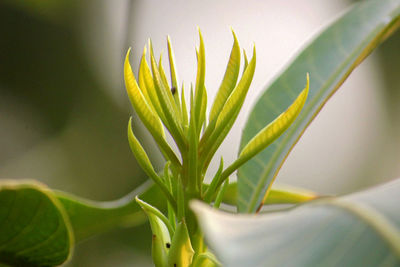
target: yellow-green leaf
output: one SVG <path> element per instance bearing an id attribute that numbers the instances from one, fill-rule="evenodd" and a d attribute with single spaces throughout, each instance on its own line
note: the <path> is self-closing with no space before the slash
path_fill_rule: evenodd
<path id="1" fill-rule="evenodd" d="M 150 107 L 138 85 L 134 76 L 130 65 L 129 60 L 130 49 L 129 49 L 125 59 L 124 69 L 124 73 L 125 83 L 128 95 L 135 110 L 142 121 L 145 125 L 148 130 L 152 133 L 152 135 L 164 137 L 163 128 L 159 119 L 153 112 Z"/>
<path id="2" fill-rule="evenodd" d="M 174 139 L 174 140 L 180 149 L 184 148 L 185 140 L 183 135 L 182 126 L 178 120 L 179 114 L 177 114 L 173 108 L 174 103 L 171 103 L 169 96 L 168 98 L 168 93 L 171 94 L 171 93 L 163 84 L 162 79 L 155 60 L 153 50 L 150 42 L 150 54 L 151 66 L 153 74 L 153 80 L 157 96 L 165 116 L 165 121 L 163 121 L 166 126 Z"/>
<path id="3" fill-rule="evenodd" d="M 206 110 L 202 109 L 203 98 L 205 90 L 204 84 L 205 80 L 205 49 L 204 42 L 200 29 L 198 29 L 199 33 L 200 44 L 198 52 L 196 49 L 197 59 L 197 71 L 195 89 L 195 99 L 194 103 L 195 111 L 195 115 L 197 126 L 198 131 L 200 132 L 203 121 L 200 120 L 205 117 L 200 114 Z"/>
<path id="4" fill-rule="evenodd" d="M 170 235 L 167 227 L 164 221 L 160 217 L 156 215 L 157 211 L 160 213 L 157 209 L 137 198 L 136 199 L 137 203 L 142 207 L 149 219 L 150 224 L 152 232 L 152 255 L 153 261 L 156 267 L 168 267 L 168 261 L 169 247 L 171 243 Z"/>
<path id="5" fill-rule="evenodd" d="M 223 107 L 235 86 L 237 81 L 240 68 L 240 47 L 236 35 L 232 29 L 232 33 L 234 38 L 234 42 L 226 70 L 223 79 L 216 96 L 211 109 L 209 118 L 210 122 L 215 121 Z"/>
<path id="6" fill-rule="evenodd" d="M 177 90 L 176 88 L 172 89 L 174 90 L 174 94 L 173 95 L 172 90 L 168 84 L 167 78 L 163 67 L 162 64 L 162 54 L 160 55 L 159 64 L 159 72 L 161 76 L 161 80 L 163 84 L 165 89 L 166 89 L 166 93 L 168 97 L 175 114 L 179 115 L 177 117 L 180 125 L 182 122 L 181 114 L 181 111 L 176 102 L 174 95 L 178 95 Z"/>
<path id="7" fill-rule="evenodd" d="M 176 208 L 176 203 L 173 197 L 166 186 L 161 179 L 154 170 L 154 169 L 145 151 L 133 133 L 132 129 L 131 124 L 132 119 L 130 118 L 128 126 L 128 138 L 129 144 L 134 155 L 137 161 L 141 167 L 150 178 L 158 185 L 165 195 L 170 202 L 172 206 Z"/>
<path id="8" fill-rule="evenodd" d="M 179 223 L 175 233 L 173 237 L 170 250 L 168 256 L 168 266 L 172 266 L 183 267 L 188 266 L 192 263 L 192 259 L 194 255 L 194 251 L 191 244 L 190 239 L 186 225 L 183 221 Z"/>
<path id="9" fill-rule="evenodd" d="M 309 89 L 309 76 L 307 73 L 307 81 L 305 89 L 301 92 L 297 98 L 287 110 L 280 115 L 272 122 L 265 127 L 255 136 L 250 140 L 248 144 L 244 147 L 239 156 L 238 161 L 246 161 L 261 151 L 265 148 L 280 136 L 292 123 L 296 119 L 304 105 L 306 101 Z"/>
<path id="10" fill-rule="evenodd" d="M 172 86 L 177 88 L 178 86 L 178 81 L 177 74 L 175 66 L 175 59 L 172 47 L 171 41 L 169 35 L 167 38 L 168 52 L 170 68 L 170 72 L 171 78 Z"/>
<path id="11" fill-rule="evenodd" d="M 159 146 L 165 157 L 169 160 L 174 164 L 178 166 L 180 164 L 178 159 L 173 151 L 168 144 L 165 139 L 165 135 L 164 130 L 159 118 L 150 107 L 138 85 L 134 76 L 129 62 L 129 57 L 130 51 L 129 49 L 125 59 L 124 70 L 124 75 L 127 92 L 132 104 L 134 108 L 141 120 L 149 131 Z M 144 75 L 145 82 L 147 80 L 146 75 Z M 145 71 L 141 73 L 147 73 Z M 145 61 L 143 57 L 142 60 Z M 148 85 L 146 82 L 146 86 Z"/>
<path id="12" fill-rule="evenodd" d="M 205 139 L 202 139 L 200 143 L 200 150 L 202 163 L 207 165 L 218 148 L 231 128 L 237 117 L 245 99 L 253 77 L 256 65 L 256 51 L 254 46 L 253 53 L 253 57 L 248 66 L 244 74 L 239 82 L 226 102 L 223 108 L 218 117 L 215 128 L 213 132 L 210 136 Z"/>
<path id="13" fill-rule="evenodd" d="M 140 89 L 144 90 L 144 88 L 146 88 L 146 92 L 145 97 L 147 94 L 147 100 L 155 110 L 159 117 L 163 122 L 165 125 L 165 116 L 158 99 L 153 80 L 153 77 L 146 59 L 146 51 L 147 53 L 146 46 L 143 51 L 143 52 L 140 65 L 139 76 L 144 81 L 145 87 Z"/>

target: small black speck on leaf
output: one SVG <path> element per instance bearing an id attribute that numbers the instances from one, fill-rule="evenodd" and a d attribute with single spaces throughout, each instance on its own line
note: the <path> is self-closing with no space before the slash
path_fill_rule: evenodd
<path id="1" fill-rule="evenodd" d="M 166 247 L 169 248 L 170 248 L 171 244 L 170 243 L 166 243 Z"/>
<path id="2" fill-rule="evenodd" d="M 174 95 L 176 92 L 176 87 L 172 87 L 171 90 L 172 95 Z"/>

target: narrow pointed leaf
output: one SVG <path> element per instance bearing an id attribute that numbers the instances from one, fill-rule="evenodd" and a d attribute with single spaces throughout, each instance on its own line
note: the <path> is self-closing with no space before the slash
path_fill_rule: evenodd
<path id="1" fill-rule="evenodd" d="M 157 174 L 154 169 L 146 153 L 141 145 L 133 133 L 131 126 L 131 118 L 128 125 L 128 138 L 129 144 L 134 155 L 137 161 L 146 174 L 158 185 L 173 207 L 176 208 L 176 202 L 166 186 L 162 180 Z"/>
<path id="2" fill-rule="evenodd" d="M 181 125 L 178 120 L 179 114 L 176 113 L 172 106 L 175 103 L 171 103 L 169 96 L 168 98 L 168 93 L 171 94 L 171 93 L 168 89 L 164 87 L 161 76 L 158 70 L 157 66 L 152 49 L 151 44 L 150 45 L 150 54 L 151 66 L 153 74 L 153 79 L 155 90 L 166 120 L 164 123 L 173 137 L 179 148 L 183 149 L 185 142 L 182 130 Z"/>
<path id="3" fill-rule="evenodd" d="M 306 87 L 288 109 L 258 133 L 254 138 L 250 140 L 248 144 L 244 147 L 239 156 L 239 161 L 243 158 L 250 158 L 262 150 L 271 143 L 285 131 L 291 124 L 296 118 L 299 114 L 306 101 L 309 88 L 309 77 L 307 74 L 307 83 Z"/>
<path id="4" fill-rule="evenodd" d="M 194 253 L 194 251 L 191 244 L 190 239 L 186 225 L 183 221 L 178 224 L 176 231 L 173 237 L 170 250 L 168 256 L 168 266 L 190 266 Z"/>
<path id="5" fill-rule="evenodd" d="M 248 60 L 247 55 L 245 50 L 243 48 L 244 62 L 243 73 L 244 73 L 248 65 Z"/>
<path id="6" fill-rule="evenodd" d="M 253 52 L 253 57 L 249 64 L 249 65 L 241 79 L 236 87 L 226 102 L 221 112 L 218 117 L 215 128 L 211 136 L 207 138 L 207 140 L 202 139 L 200 143 L 201 148 L 202 160 L 204 160 L 206 165 L 207 165 L 218 148 L 233 125 L 239 113 L 251 83 L 254 73 L 256 65 L 256 57 L 255 46 Z"/>
<path id="7" fill-rule="evenodd" d="M 307 127 L 326 102 L 341 85 L 357 65 L 400 26 L 400 0 L 369 0 L 357 2 L 354 6 L 320 34 L 305 48 L 289 66 L 265 91 L 255 105 L 250 115 L 243 132 L 241 143 L 242 148 L 266 125 L 270 123 L 289 106 L 300 92 L 304 84 L 304 73 L 310 73 L 311 82 L 309 91 L 308 100 L 298 118 L 286 132 L 270 146 L 240 168 L 238 172 L 239 200 L 238 207 L 241 212 L 255 212 L 260 205 L 265 194 L 269 189 L 286 157 Z"/>
<path id="8" fill-rule="evenodd" d="M 235 34 L 232 29 L 232 33 L 234 38 L 234 42 L 226 70 L 221 84 L 219 88 L 212 106 L 210 113 L 210 122 L 216 120 L 226 101 L 235 87 L 238 77 L 240 66 L 240 47 L 237 38 Z"/>
<path id="9" fill-rule="evenodd" d="M 125 83 L 128 95 L 135 110 L 145 125 L 148 130 L 153 134 L 157 136 L 164 136 L 163 129 L 159 119 L 157 117 L 152 111 L 149 106 L 138 85 L 134 76 L 129 62 L 129 57 L 130 51 L 129 49 L 125 59 L 124 69 L 124 73 Z"/>
<path id="10" fill-rule="evenodd" d="M 236 267 L 245 266 L 359 266 L 367 267 L 382 266 L 392 267 L 400 265 L 400 214 L 397 207 L 400 202 L 400 178 L 387 184 L 364 191 L 346 196 L 334 198 L 324 198 L 297 206 L 291 209 L 277 212 L 270 212 L 256 216 L 243 214 L 239 215 L 226 213 L 212 209 L 200 202 L 194 203 L 192 206 L 200 221 L 200 225 L 204 232 L 206 240 L 224 266 Z"/>
<path id="11" fill-rule="evenodd" d="M 137 198 L 138 203 L 143 209 L 148 217 L 150 224 L 152 232 L 152 253 L 153 261 L 156 267 L 167 267 L 169 248 L 170 243 L 171 245 L 171 240 L 169 232 L 167 227 L 163 221 L 154 213 L 154 208 Z"/>
<path id="12" fill-rule="evenodd" d="M 168 36 L 167 38 L 168 52 L 170 68 L 170 72 L 172 85 L 173 86 L 177 88 L 178 86 L 178 81 L 177 74 L 175 66 L 175 58 L 172 46 L 170 37 Z"/>
<path id="13" fill-rule="evenodd" d="M 201 185 L 200 177 L 198 177 L 198 145 L 197 130 L 197 126 L 195 116 L 195 111 L 193 106 L 190 111 L 191 112 L 188 133 L 189 144 L 188 145 L 188 153 L 187 158 L 188 164 L 188 172 L 185 178 L 184 182 L 188 187 L 190 193 L 194 195 L 197 192 L 199 192 L 199 185 Z M 191 105 L 192 107 L 193 102 L 192 100 Z"/>
<path id="14" fill-rule="evenodd" d="M 168 144 L 165 139 L 165 135 L 163 127 L 159 119 L 149 105 L 138 86 L 138 85 L 134 76 L 129 62 L 129 58 L 130 50 L 129 50 L 126 57 L 125 61 L 124 70 L 124 75 L 127 92 L 133 106 L 138 115 L 143 123 L 149 131 L 159 146 L 164 156 L 174 164 L 179 166 L 179 161 L 175 154 L 171 148 Z M 144 73 L 145 71 L 141 72 Z"/>
<path id="15" fill-rule="evenodd" d="M 142 78 L 146 87 L 147 93 L 149 99 L 147 100 L 149 101 L 161 120 L 162 120 L 164 124 L 167 124 L 166 119 L 162 108 L 157 95 L 152 75 L 148 64 L 146 58 L 146 46 L 143 51 L 143 54 L 141 60 L 139 74 Z"/>
<path id="16" fill-rule="evenodd" d="M 242 165 L 246 162 L 264 149 L 279 137 L 293 122 L 299 114 L 304 105 L 306 101 L 309 88 L 309 76 L 307 73 L 307 82 L 306 87 L 300 94 L 287 110 L 277 117 L 275 120 L 265 127 L 254 137 L 249 142 L 243 149 L 240 154 L 237 160 L 225 170 L 221 176 L 221 181 L 218 183 L 221 183 L 230 175 Z"/>
<path id="17" fill-rule="evenodd" d="M 168 230 L 169 234 L 169 236 L 172 236 L 174 233 L 172 226 L 169 221 L 162 212 L 160 212 L 157 208 L 142 200 L 137 196 L 135 198 L 136 201 L 141 207 L 145 212 L 148 216 L 150 213 L 160 219 L 164 224 Z"/>
<path id="18" fill-rule="evenodd" d="M 205 84 L 204 86 L 205 78 L 205 52 L 204 41 L 200 30 L 199 28 L 199 32 L 200 44 L 198 52 L 196 50 L 197 58 L 197 72 L 195 90 L 195 96 L 194 103 L 195 111 L 195 115 L 197 126 L 198 131 L 200 131 L 203 121 L 200 119 L 205 117 L 204 116 L 200 114 L 206 110 L 202 109 L 203 98 L 205 90 Z"/>
<path id="19" fill-rule="evenodd" d="M 231 114 L 236 114 L 236 110 L 241 108 L 242 105 L 246 96 L 252 80 L 254 73 L 256 65 L 256 53 L 254 47 L 253 53 L 253 57 L 249 64 L 249 65 L 241 79 L 239 83 L 229 97 L 219 115 L 217 121 L 216 128 L 223 127 L 230 118 Z"/>
<path id="20" fill-rule="evenodd" d="M 175 114 L 178 116 L 176 116 L 178 119 L 180 125 L 181 123 L 181 111 L 175 100 L 175 98 L 173 94 L 172 95 L 172 90 L 169 85 L 167 79 L 165 72 L 162 65 L 162 55 L 160 55 L 159 64 L 159 72 L 161 76 L 161 80 L 164 88 L 166 89 L 166 93 L 168 97 Z M 176 87 L 174 90 L 174 94 L 178 93 L 176 92 Z"/>
<path id="21" fill-rule="evenodd" d="M 208 98 L 206 89 L 207 88 L 203 87 L 204 92 L 203 93 L 201 107 L 201 109 L 199 121 L 203 122 L 201 123 L 203 124 L 199 125 L 200 128 L 198 130 L 198 135 L 199 137 L 202 128 L 204 128 L 207 122 L 207 118 L 206 114 L 207 108 L 207 98 Z"/>
<path id="22" fill-rule="evenodd" d="M 189 121 L 188 116 L 188 111 L 186 103 L 185 95 L 184 91 L 185 92 L 184 84 L 182 84 L 182 92 L 181 96 L 182 110 L 182 118 L 183 124 L 184 126 L 188 126 Z"/>
<path id="23" fill-rule="evenodd" d="M 147 88 L 145 76 L 147 62 L 146 61 L 146 47 L 144 47 L 142 56 L 140 61 L 139 68 L 138 83 L 139 81 L 139 88 L 142 93 L 148 104 L 151 108 L 154 113 L 157 114 L 157 112 L 154 106 L 150 96 L 149 93 L 149 89 Z M 149 71 L 148 69 L 148 65 L 147 67 L 147 71 Z"/>

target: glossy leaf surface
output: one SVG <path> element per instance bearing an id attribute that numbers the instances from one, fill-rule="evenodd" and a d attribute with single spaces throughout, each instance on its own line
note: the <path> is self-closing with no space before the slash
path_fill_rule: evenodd
<path id="1" fill-rule="evenodd" d="M 344 81 L 355 67 L 378 45 L 390 35 L 399 27 L 400 0 L 370 0 L 368 1 L 361 1 L 320 34 L 313 40 L 266 90 L 256 103 L 250 115 L 244 130 L 241 142 L 241 149 L 264 127 L 270 123 L 280 114 L 287 109 L 303 88 L 305 74 L 310 73 L 310 87 L 307 101 L 302 111 L 296 120 L 283 135 L 254 158 L 241 167 L 238 172 L 238 207 L 240 212 L 255 212 L 260 205 L 266 193 L 269 189 L 286 157 L 304 131 L 326 102 Z"/>
<path id="2" fill-rule="evenodd" d="M 243 266 L 348 266 L 400 266 L 400 215 L 399 211 L 400 195 L 400 178 L 385 185 L 361 192 L 338 198 L 326 198 L 312 201 L 289 210 L 256 215 L 232 214 L 218 211 L 200 202 L 193 202 L 192 206 L 198 217 L 208 243 L 224 266 L 236 267 Z"/>

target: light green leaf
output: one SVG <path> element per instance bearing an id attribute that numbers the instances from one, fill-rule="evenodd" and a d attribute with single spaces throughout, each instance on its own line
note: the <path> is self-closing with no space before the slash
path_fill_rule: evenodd
<path id="1" fill-rule="evenodd" d="M 181 96 L 182 108 L 182 119 L 184 127 L 186 126 L 187 128 L 188 124 L 188 120 L 189 122 L 188 116 L 188 112 L 185 97 L 185 91 L 184 84 L 182 84 L 182 92 Z"/>
<path id="2" fill-rule="evenodd" d="M 215 255 L 207 251 L 207 252 L 202 253 L 197 256 L 195 262 L 193 263 L 193 267 L 216 267 L 221 266 L 221 263 L 216 259 Z"/>
<path id="3" fill-rule="evenodd" d="M 124 69 L 124 73 L 125 83 L 128 95 L 135 110 L 143 122 L 150 132 L 156 136 L 160 136 L 164 137 L 163 129 L 159 119 L 153 112 L 149 106 L 137 83 L 132 71 L 129 61 L 130 50 L 128 50 L 125 60 Z"/>
<path id="4" fill-rule="evenodd" d="M 51 193 L 47 187 L 39 183 L 6 181 L 2 180 L 0 184 L 0 263 L 9 264 L 13 266 L 52 266 L 59 265 L 65 261 L 70 257 L 74 240 L 70 223 L 66 214 L 61 204 Z"/>
<path id="5" fill-rule="evenodd" d="M 173 266 L 179 267 L 190 266 L 194 253 L 194 251 L 191 244 L 190 239 L 186 225 L 182 220 L 178 225 L 175 233 L 173 237 L 170 249 L 168 256 L 168 266 Z"/>
<path id="6" fill-rule="evenodd" d="M 303 88 L 305 73 L 309 73 L 311 82 L 307 101 L 301 113 L 296 120 L 283 135 L 270 146 L 240 168 L 238 172 L 238 207 L 240 212 L 255 212 L 260 205 L 265 194 L 271 186 L 279 170 L 288 154 L 312 120 L 329 98 L 340 86 L 358 64 L 377 46 L 389 36 L 400 26 L 400 0 L 369 0 L 359 2 L 351 9 L 325 30 L 303 50 L 289 66 L 267 89 L 257 102 L 250 115 L 244 130 L 241 142 L 242 149 L 265 125 L 270 123 L 280 114 L 287 109 Z"/>
<path id="7" fill-rule="evenodd" d="M 301 205 L 289 210 L 256 215 L 230 214 L 215 210 L 199 202 L 191 204 L 198 217 L 208 243 L 224 266 L 236 267 L 243 266 L 350 266 L 358 267 L 391 266 L 400 266 L 400 215 L 398 205 L 400 201 L 400 178 L 387 184 L 366 191 L 337 198 L 324 198 Z"/>
<path id="8" fill-rule="evenodd" d="M 175 90 L 175 92 L 173 92 L 173 96 L 177 107 L 181 107 L 179 96 L 178 77 L 176 69 L 175 58 L 171 42 L 169 35 L 167 38 L 168 51 L 168 55 L 170 68 L 170 73 L 172 86 L 171 90 Z M 182 89 L 183 91 L 183 86 Z"/>
<path id="9" fill-rule="evenodd" d="M 164 224 L 168 230 L 169 236 L 173 236 L 174 232 L 174 230 L 168 218 L 161 212 L 155 207 L 149 204 L 142 200 L 137 196 L 136 195 L 135 199 L 137 203 L 138 203 L 148 216 L 149 216 L 149 212 L 150 213 L 160 219 Z"/>
<path id="10" fill-rule="evenodd" d="M 229 97 L 224 106 L 222 110 L 218 116 L 214 131 L 212 133 L 209 137 L 203 138 L 200 143 L 201 162 L 207 167 L 212 157 L 230 130 L 234 123 L 244 102 L 246 96 L 252 80 L 254 73 L 256 65 L 256 51 L 254 46 L 253 53 L 253 57 L 250 62 L 239 82 Z"/>
<path id="11" fill-rule="evenodd" d="M 152 74 L 146 59 L 146 51 L 147 53 L 146 47 L 144 47 L 143 54 L 141 58 L 139 74 L 139 78 L 141 78 L 144 82 L 145 87 L 141 87 L 142 91 L 145 88 L 147 93 L 145 93 L 146 99 L 151 105 L 155 111 L 156 113 L 166 126 L 168 126 L 166 118 L 158 98 L 155 87 Z"/>
<path id="12" fill-rule="evenodd" d="M 146 47 L 144 47 L 142 56 L 140 61 L 139 68 L 138 80 L 139 84 L 139 88 L 142 93 L 148 104 L 151 108 L 155 115 L 157 112 L 152 102 L 152 98 L 150 97 L 149 92 L 148 85 L 145 84 L 150 82 L 146 80 L 146 76 L 150 75 L 151 77 L 151 74 L 146 61 Z M 130 52 L 130 50 L 128 50 L 128 55 Z M 147 75 L 144 74 L 148 71 Z"/>
<path id="13" fill-rule="evenodd" d="M 264 205 L 277 204 L 296 204 L 313 200 L 322 197 L 315 193 L 306 189 L 288 185 L 282 184 L 274 184 L 271 189 L 269 194 L 265 194 Z M 224 194 L 223 195 L 222 202 L 226 204 L 236 206 L 237 204 L 237 182 L 233 182 L 228 185 Z M 203 188 L 206 189 L 211 185 L 203 184 Z M 210 202 L 212 200 L 204 199 L 206 202 Z"/>
<path id="14" fill-rule="evenodd" d="M 183 135 L 182 126 L 179 122 L 178 118 L 181 117 L 176 112 L 173 107 L 174 101 L 171 102 L 172 96 L 170 90 L 165 87 L 162 81 L 161 75 L 158 69 L 156 61 L 154 55 L 151 43 L 150 44 L 150 55 L 151 67 L 153 74 L 153 79 L 155 90 L 163 112 L 165 116 L 165 121 L 163 121 L 166 126 L 174 139 L 180 150 L 183 150 L 185 143 L 185 139 Z M 171 97 L 167 96 L 171 94 Z"/>
<path id="15" fill-rule="evenodd" d="M 243 49 L 244 60 L 244 64 L 243 73 L 244 73 L 248 65 L 248 60 L 247 55 L 245 50 Z"/>
<path id="16" fill-rule="evenodd" d="M 179 101 L 179 98 L 176 87 L 174 90 L 174 95 L 172 94 L 172 90 L 169 85 L 167 79 L 162 63 L 162 53 L 160 56 L 159 62 L 159 66 L 158 66 L 161 79 L 163 86 L 164 87 L 166 91 L 166 95 L 168 96 L 169 100 L 176 116 L 178 119 L 179 124 L 182 124 L 182 122 L 180 106 L 177 105 L 176 100 L 177 98 Z M 177 97 L 174 96 L 176 93 Z"/>
<path id="17" fill-rule="evenodd" d="M 197 72 L 195 88 L 195 96 L 194 100 L 195 116 L 198 131 L 200 132 L 201 127 L 203 123 L 202 119 L 203 117 L 204 120 L 205 116 L 201 114 L 206 111 L 202 108 L 203 106 L 203 99 L 205 91 L 205 84 L 204 86 L 205 78 L 205 51 L 204 42 L 200 29 L 198 29 L 199 32 L 200 44 L 198 52 L 196 49 L 197 59 Z"/>
<path id="18" fill-rule="evenodd" d="M 306 101 L 309 88 L 309 76 L 307 73 L 307 82 L 306 87 L 300 94 L 297 98 L 285 112 L 280 115 L 275 120 L 265 127 L 254 137 L 250 140 L 248 144 L 244 147 L 240 153 L 238 160 L 241 161 L 245 161 L 249 159 L 261 151 L 270 144 L 277 138 L 289 127 L 299 114 Z"/>
<path id="19" fill-rule="evenodd" d="M 248 144 L 244 147 L 239 156 L 237 160 L 236 160 L 222 173 L 217 182 L 217 188 L 236 170 L 242 165 L 264 149 L 279 137 L 293 122 L 299 114 L 306 101 L 309 88 L 309 77 L 307 73 L 307 82 L 306 87 L 288 109 L 280 115 L 272 122 L 265 127 L 254 137 L 250 140 Z"/>
<path id="20" fill-rule="evenodd" d="M 174 53 L 173 51 L 170 37 L 168 35 L 167 40 L 168 52 L 170 68 L 170 72 L 171 78 L 172 86 L 178 89 L 178 81 L 177 74 L 175 66 L 175 58 Z"/>
<path id="21" fill-rule="evenodd" d="M 165 135 L 164 130 L 159 118 L 154 111 L 154 107 L 152 108 L 148 103 L 137 83 L 132 71 L 129 61 L 130 50 L 129 49 L 125 59 L 124 70 L 124 75 L 127 92 L 133 106 L 136 112 L 159 146 L 165 158 L 169 160 L 178 167 L 180 163 L 178 159 L 173 151 L 165 139 Z M 142 88 L 150 99 L 151 95 L 148 95 L 149 91 L 146 91 L 150 88 L 146 85 L 147 86 Z M 141 74 L 147 73 L 144 69 Z M 143 77 L 144 81 L 147 79 L 144 75 Z M 144 56 L 141 61 L 145 61 Z"/>
<path id="22" fill-rule="evenodd" d="M 128 138 L 129 144 L 134 155 L 137 161 L 146 174 L 158 185 L 172 206 L 176 209 L 176 202 L 167 187 L 162 180 L 155 171 L 145 151 L 133 133 L 131 125 L 131 118 L 129 121 L 128 128 L 127 133 L 128 131 Z"/>
<path id="23" fill-rule="evenodd" d="M 240 47 L 236 35 L 232 29 L 232 33 L 234 38 L 234 42 L 226 70 L 221 84 L 217 93 L 210 112 L 210 122 L 216 120 L 223 107 L 235 86 L 237 81 L 240 68 Z"/>
<path id="24" fill-rule="evenodd" d="M 170 233 L 166 224 L 167 222 L 169 225 L 168 219 L 163 219 L 162 214 L 157 209 L 146 203 L 137 198 L 135 199 L 141 207 L 142 207 L 149 219 L 150 224 L 153 236 L 152 237 L 152 253 L 153 261 L 156 267 L 167 267 L 169 248 L 171 244 L 171 240 Z M 162 215 L 160 218 L 160 214 Z"/>
<path id="25" fill-rule="evenodd" d="M 188 189 L 191 194 L 195 194 L 195 193 L 200 191 L 199 186 L 201 183 L 200 178 L 198 175 L 198 148 L 197 127 L 196 122 L 194 116 L 194 111 L 192 108 L 191 111 L 190 122 L 188 132 L 188 140 L 189 142 L 187 156 L 185 156 L 188 163 L 188 173 L 183 176 L 187 180 L 183 182 L 188 185 Z"/>

